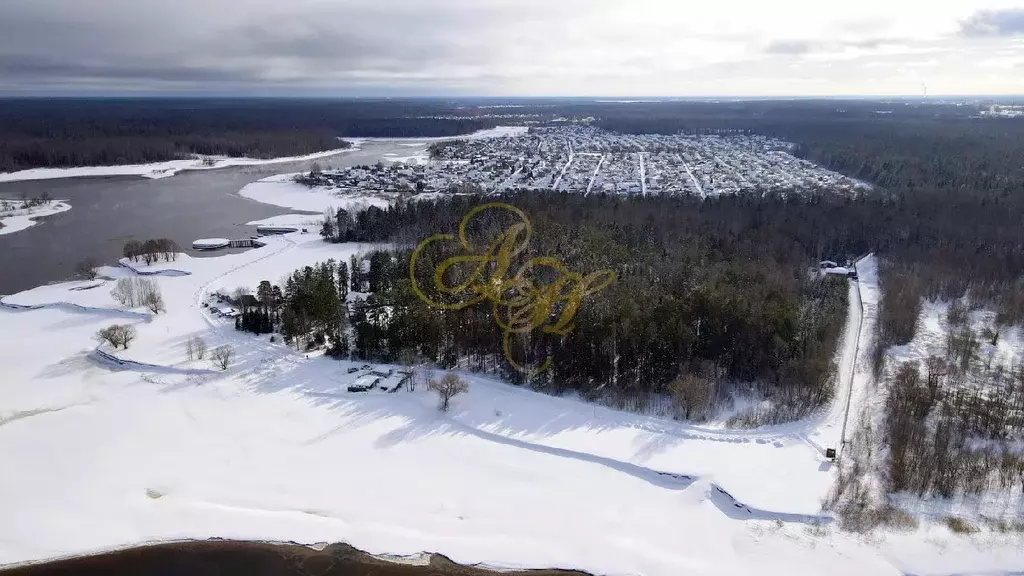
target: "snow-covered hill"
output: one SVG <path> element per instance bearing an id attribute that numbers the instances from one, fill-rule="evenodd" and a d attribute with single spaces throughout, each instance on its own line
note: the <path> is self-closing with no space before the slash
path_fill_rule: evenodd
<path id="1" fill-rule="evenodd" d="M 242 334 L 200 305 L 214 292 L 276 280 L 297 267 L 331 258 L 343 260 L 367 246 L 325 244 L 313 233 L 268 238 L 266 248 L 214 258 L 187 258 L 139 270 L 160 284 L 169 312 L 157 316 L 115 308 L 108 280 L 51 285 L 3 298 L 0 310 L 0 462 L 0 565 L 156 540 L 217 537 L 304 542 L 345 541 L 373 553 L 442 552 L 457 561 L 504 567 L 574 567 L 602 574 L 867 574 L 997 572 L 1024 566 L 1019 546 L 1011 538 L 973 541 L 934 527 L 905 535 L 877 534 L 869 541 L 840 531 L 820 507 L 836 476 L 821 449 L 839 444 L 847 396 L 862 404 L 868 395 L 864 373 L 853 363 L 861 314 L 852 310 L 840 360 L 841 384 L 836 403 L 806 421 L 755 431 L 709 429 L 614 411 L 570 399 L 554 398 L 468 374 L 470 393 L 456 398 L 451 413 L 441 414 L 429 391 L 347 394 L 349 363 L 296 353 L 263 337 Z M 184 341 L 199 334 L 212 346 L 228 343 L 238 352 L 234 366 L 223 374 L 185 356 Z M 123 365 L 96 354 L 95 331 L 114 322 L 134 324 L 140 335 L 128 350 L 111 351 Z M 853 303 L 878 297 L 871 260 L 859 265 L 861 290 L 851 285 Z M 137 273 L 125 267 L 102 270 L 111 277 Z"/>

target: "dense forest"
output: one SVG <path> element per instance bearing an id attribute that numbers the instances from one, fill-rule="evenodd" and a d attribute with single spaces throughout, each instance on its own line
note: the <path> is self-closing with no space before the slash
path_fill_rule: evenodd
<path id="1" fill-rule="evenodd" d="M 217 99 L 58 99 L 36 100 L 0 100 L 0 172 L 32 168 L 143 163 L 188 158 L 195 154 L 239 156 L 263 158 L 301 155 L 348 146 L 339 137 L 455 136 L 495 126 L 493 119 L 452 119 L 443 117 L 453 106 L 433 101 L 380 102 L 368 101 Z"/>
<path id="2" fill-rule="evenodd" d="M 821 247 L 812 232 L 801 237 L 785 231 L 797 220 L 786 213 L 792 200 L 727 197 L 707 202 L 678 198 L 625 199 L 600 195 L 588 196 L 531 192 L 501 198 L 527 213 L 535 231 L 523 259 L 545 256 L 556 258 L 570 270 L 588 273 L 601 269 L 615 271 L 616 279 L 609 287 L 586 297 L 572 321 L 574 328 L 561 336 L 539 330 L 514 338 L 510 363 L 503 348 L 503 331 L 493 319 L 498 312 L 485 303 L 455 312 L 437 310 L 425 304 L 411 289 L 409 249 L 370 254 L 365 274 L 353 262 L 349 267 L 359 275 L 351 290 L 371 295 L 353 310 L 353 352 L 360 358 L 385 362 L 430 361 L 441 365 L 496 373 L 509 380 L 556 393 L 572 389 L 590 397 L 613 397 L 619 405 L 642 410 L 652 393 L 670 395 L 681 377 L 703 391 L 697 399 L 677 398 L 681 414 L 706 416 L 709 405 L 727 401 L 733 392 L 753 386 L 776 403 L 749 425 L 799 417 L 830 397 L 834 374 L 833 357 L 846 313 L 846 279 L 820 277 L 814 268 Z M 342 210 L 324 228 L 324 236 L 331 241 L 386 241 L 409 247 L 432 233 L 455 232 L 463 215 L 480 200 L 458 197 L 433 203 L 415 202 L 385 210 L 372 208 L 353 216 Z M 428 285 L 434 268 L 446 255 L 431 252 L 420 258 L 414 272 L 420 285 Z M 480 246 L 489 245 L 508 222 L 491 213 L 477 233 Z M 805 225 L 822 232 L 829 227 L 826 208 Z M 864 247 L 853 243 L 831 247 L 830 255 L 852 254 Z M 527 375 L 512 364 L 537 368 L 550 358 L 550 369 Z M 537 285 L 548 285 L 558 279 L 538 270 Z"/>

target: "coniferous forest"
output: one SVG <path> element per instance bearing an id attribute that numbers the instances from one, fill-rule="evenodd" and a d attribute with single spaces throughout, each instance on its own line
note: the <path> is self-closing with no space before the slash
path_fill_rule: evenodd
<path id="1" fill-rule="evenodd" d="M 801 416 L 831 397 L 834 373 L 833 356 L 844 325 L 848 286 L 845 278 L 819 276 L 815 260 L 824 249 L 809 231 L 805 238 L 786 233 L 786 225 L 797 221 L 784 216 L 791 202 L 808 208 L 808 203 L 772 198 L 729 197 L 703 203 L 686 199 L 653 198 L 642 200 L 532 192 L 501 197 L 528 215 L 534 231 L 524 258 L 556 257 L 569 270 L 587 273 L 602 269 L 614 271 L 617 279 L 606 288 L 586 297 L 566 335 L 553 335 L 537 330 L 512 340 L 513 362 L 538 368 L 550 357 L 550 369 L 527 375 L 506 360 L 502 329 L 495 323 L 493 307 L 487 302 L 459 311 L 441 311 L 425 304 L 412 290 L 409 249 L 373 253 L 349 265 L 352 291 L 369 295 L 351 306 L 352 353 L 360 359 L 398 363 L 433 362 L 441 366 L 489 372 L 518 383 L 557 393 L 573 390 L 587 396 L 616 399 L 619 405 L 641 410 L 653 392 L 670 395 L 679 379 L 697 380 L 703 393 L 696 399 L 679 398 L 681 411 L 704 415 L 709 405 L 746 386 L 774 399 L 780 410 L 769 417 L 781 420 Z M 372 208 L 355 216 L 340 210 L 335 223 L 325 226 L 334 241 L 385 241 L 409 248 L 431 234 L 454 232 L 465 213 L 484 199 L 458 197 L 436 202 L 413 202 L 387 210 Z M 421 286 L 429 285 L 434 269 L 446 256 L 443 250 L 420 258 L 414 272 Z M 476 233 L 481 245 L 492 243 L 508 223 L 493 213 Z M 840 259 L 864 248 L 859 243 L 836 243 L 827 249 L 829 255 Z M 556 279 L 540 273 L 535 282 L 544 286 Z M 828 226 L 827 216 L 807 226 Z"/>
<path id="2" fill-rule="evenodd" d="M 495 126 L 493 119 L 454 119 L 442 117 L 452 106 L 422 101 L 391 102 L 275 99 L 118 99 L 0 99 L 0 173 L 40 167 L 64 167 L 145 163 L 189 158 L 196 154 L 260 158 L 295 156 L 348 147 L 341 137 L 453 136 Z"/>

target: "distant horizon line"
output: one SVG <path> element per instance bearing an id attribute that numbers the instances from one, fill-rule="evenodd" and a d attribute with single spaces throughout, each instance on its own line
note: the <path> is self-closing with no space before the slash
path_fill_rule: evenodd
<path id="1" fill-rule="evenodd" d="M 361 101 L 374 100 L 486 100 L 505 101 L 553 100 L 576 101 L 583 100 L 601 103 L 651 103 L 709 101 L 781 101 L 810 100 L 863 101 L 889 100 L 932 101 L 976 99 L 984 100 L 1007 99 L 1024 99 L 1024 94 L 942 94 L 926 95 L 916 94 L 842 95 L 754 95 L 740 96 L 732 95 L 710 96 L 611 96 L 601 95 L 543 96 L 445 95 L 271 95 L 171 93 L 136 94 L 117 93 L 107 94 L 33 94 L 25 95 L 5 94 L 0 91 L 0 101 L 25 100 L 187 100 L 205 99 L 210 100 L 343 100 Z"/>

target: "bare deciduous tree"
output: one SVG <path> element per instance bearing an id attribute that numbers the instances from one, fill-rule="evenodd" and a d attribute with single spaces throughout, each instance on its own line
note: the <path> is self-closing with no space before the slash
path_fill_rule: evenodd
<path id="1" fill-rule="evenodd" d="M 147 293 L 143 300 L 142 304 L 155 314 L 166 310 L 164 302 L 161 294 L 158 290 Z"/>
<path id="2" fill-rule="evenodd" d="M 214 365 L 222 370 L 227 370 L 231 363 L 234 353 L 233 348 L 229 345 L 223 345 L 213 349 L 211 356 L 211 361 Z"/>
<path id="3" fill-rule="evenodd" d="M 97 332 L 97 338 L 108 343 L 115 349 L 120 346 L 124 349 L 128 348 L 131 341 L 135 339 L 137 335 L 136 329 L 132 326 L 115 324 L 102 329 Z"/>
<path id="4" fill-rule="evenodd" d="M 684 374 L 670 383 L 669 388 L 672 394 L 673 403 L 679 415 L 688 420 L 702 420 L 706 418 L 710 409 L 713 392 L 713 382 L 707 377 L 691 374 Z"/>
<path id="5" fill-rule="evenodd" d="M 134 307 L 145 305 L 148 307 L 148 303 L 156 299 L 162 304 L 162 298 L 160 294 L 159 286 L 155 280 L 147 278 L 122 278 L 117 281 L 115 288 L 111 291 L 111 295 L 120 303 L 125 306 Z"/>
<path id="6" fill-rule="evenodd" d="M 98 331 L 96 335 L 97 339 L 109 343 L 112 347 L 116 348 L 120 341 L 119 330 L 121 325 L 111 325 Z"/>
<path id="7" fill-rule="evenodd" d="M 185 343 L 185 347 L 187 359 L 190 361 L 204 358 L 206 353 L 206 345 L 202 338 L 194 336 L 187 339 Z"/>
<path id="8" fill-rule="evenodd" d="M 167 261 L 176 260 L 178 254 L 181 250 L 177 243 L 170 239 L 164 238 L 155 239 L 155 247 L 166 262 Z"/>
<path id="9" fill-rule="evenodd" d="M 88 257 L 77 263 L 74 271 L 77 278 L 88 279 L 90 280 L 95 278 L 96 276 L 95 268 L 99 266 L 99 263 L 94 258 Z"/>
<path id="10" fill-rule="evenodd" d="M 205 358 L 207 351 L 207 345 L 203 339 L 198 336 L 192 337 L 196 358 L 201 360 Z"/>
<path id="11" fill-rule="evenodd" d="M 439 409 L 442 411 L 448 411 L 450 404 L 452 398 L 460 394 L 468 392 L 468 384 L 455 374 L 447 374 L 440 380 L 430 380 L 428 386 L 438 394 L 440 400 Z"/>
<path id="12" fill-rule="evenodd" d="M 413 369 L 413 377 L 409 379 L 407 386 L 409 391 L 415 391 L 417 385 L 421 383 L 425 386 L 429 386 L 430 381 L 434 378 L 434 370 L 432 366 L 428 364 L 424 364 Z"/>
<path id="13" fill-rule="evenodd" d="M 142 250 L 142 243 L 136 240 L 131 240 L 126 243 L 123 248 L 123 256 L 137 262 Z"/>
<path id="14" fill-rule="evenodd" d="M 253 291 L 249 288 L 244 286 L 240 286 L 235 289 L 232 293 L 232 299 L 236 305 L 240 305 L 242 300 L 242 296 L 251 295 Z"/>
<path id="15" fill-rule="evenodd" d="M 114 289 L 111 292 L 111 296 L 121 304 L 128 306 L 133 306 L 136 299 L 135 294 L 135 285 L 132 278 L 122 278 L 117 281 Z"/>
<path id="16" fill-rule="evenodd" d="M 960 298 L 956 298 L 950 305 L 947 311 L 946 318 L 948 323 L 952 326 L 961 326 L 967 323 L 968 317 L 968 308 Z"/>
<path id="17" fill-rule="evenodd" d="M 127 325 L 123 325 L 121 339 L 123 349 L 127 349 L 131 341 L 135 339 L 137 335 L 137 330 L 132 326 Z"/>

